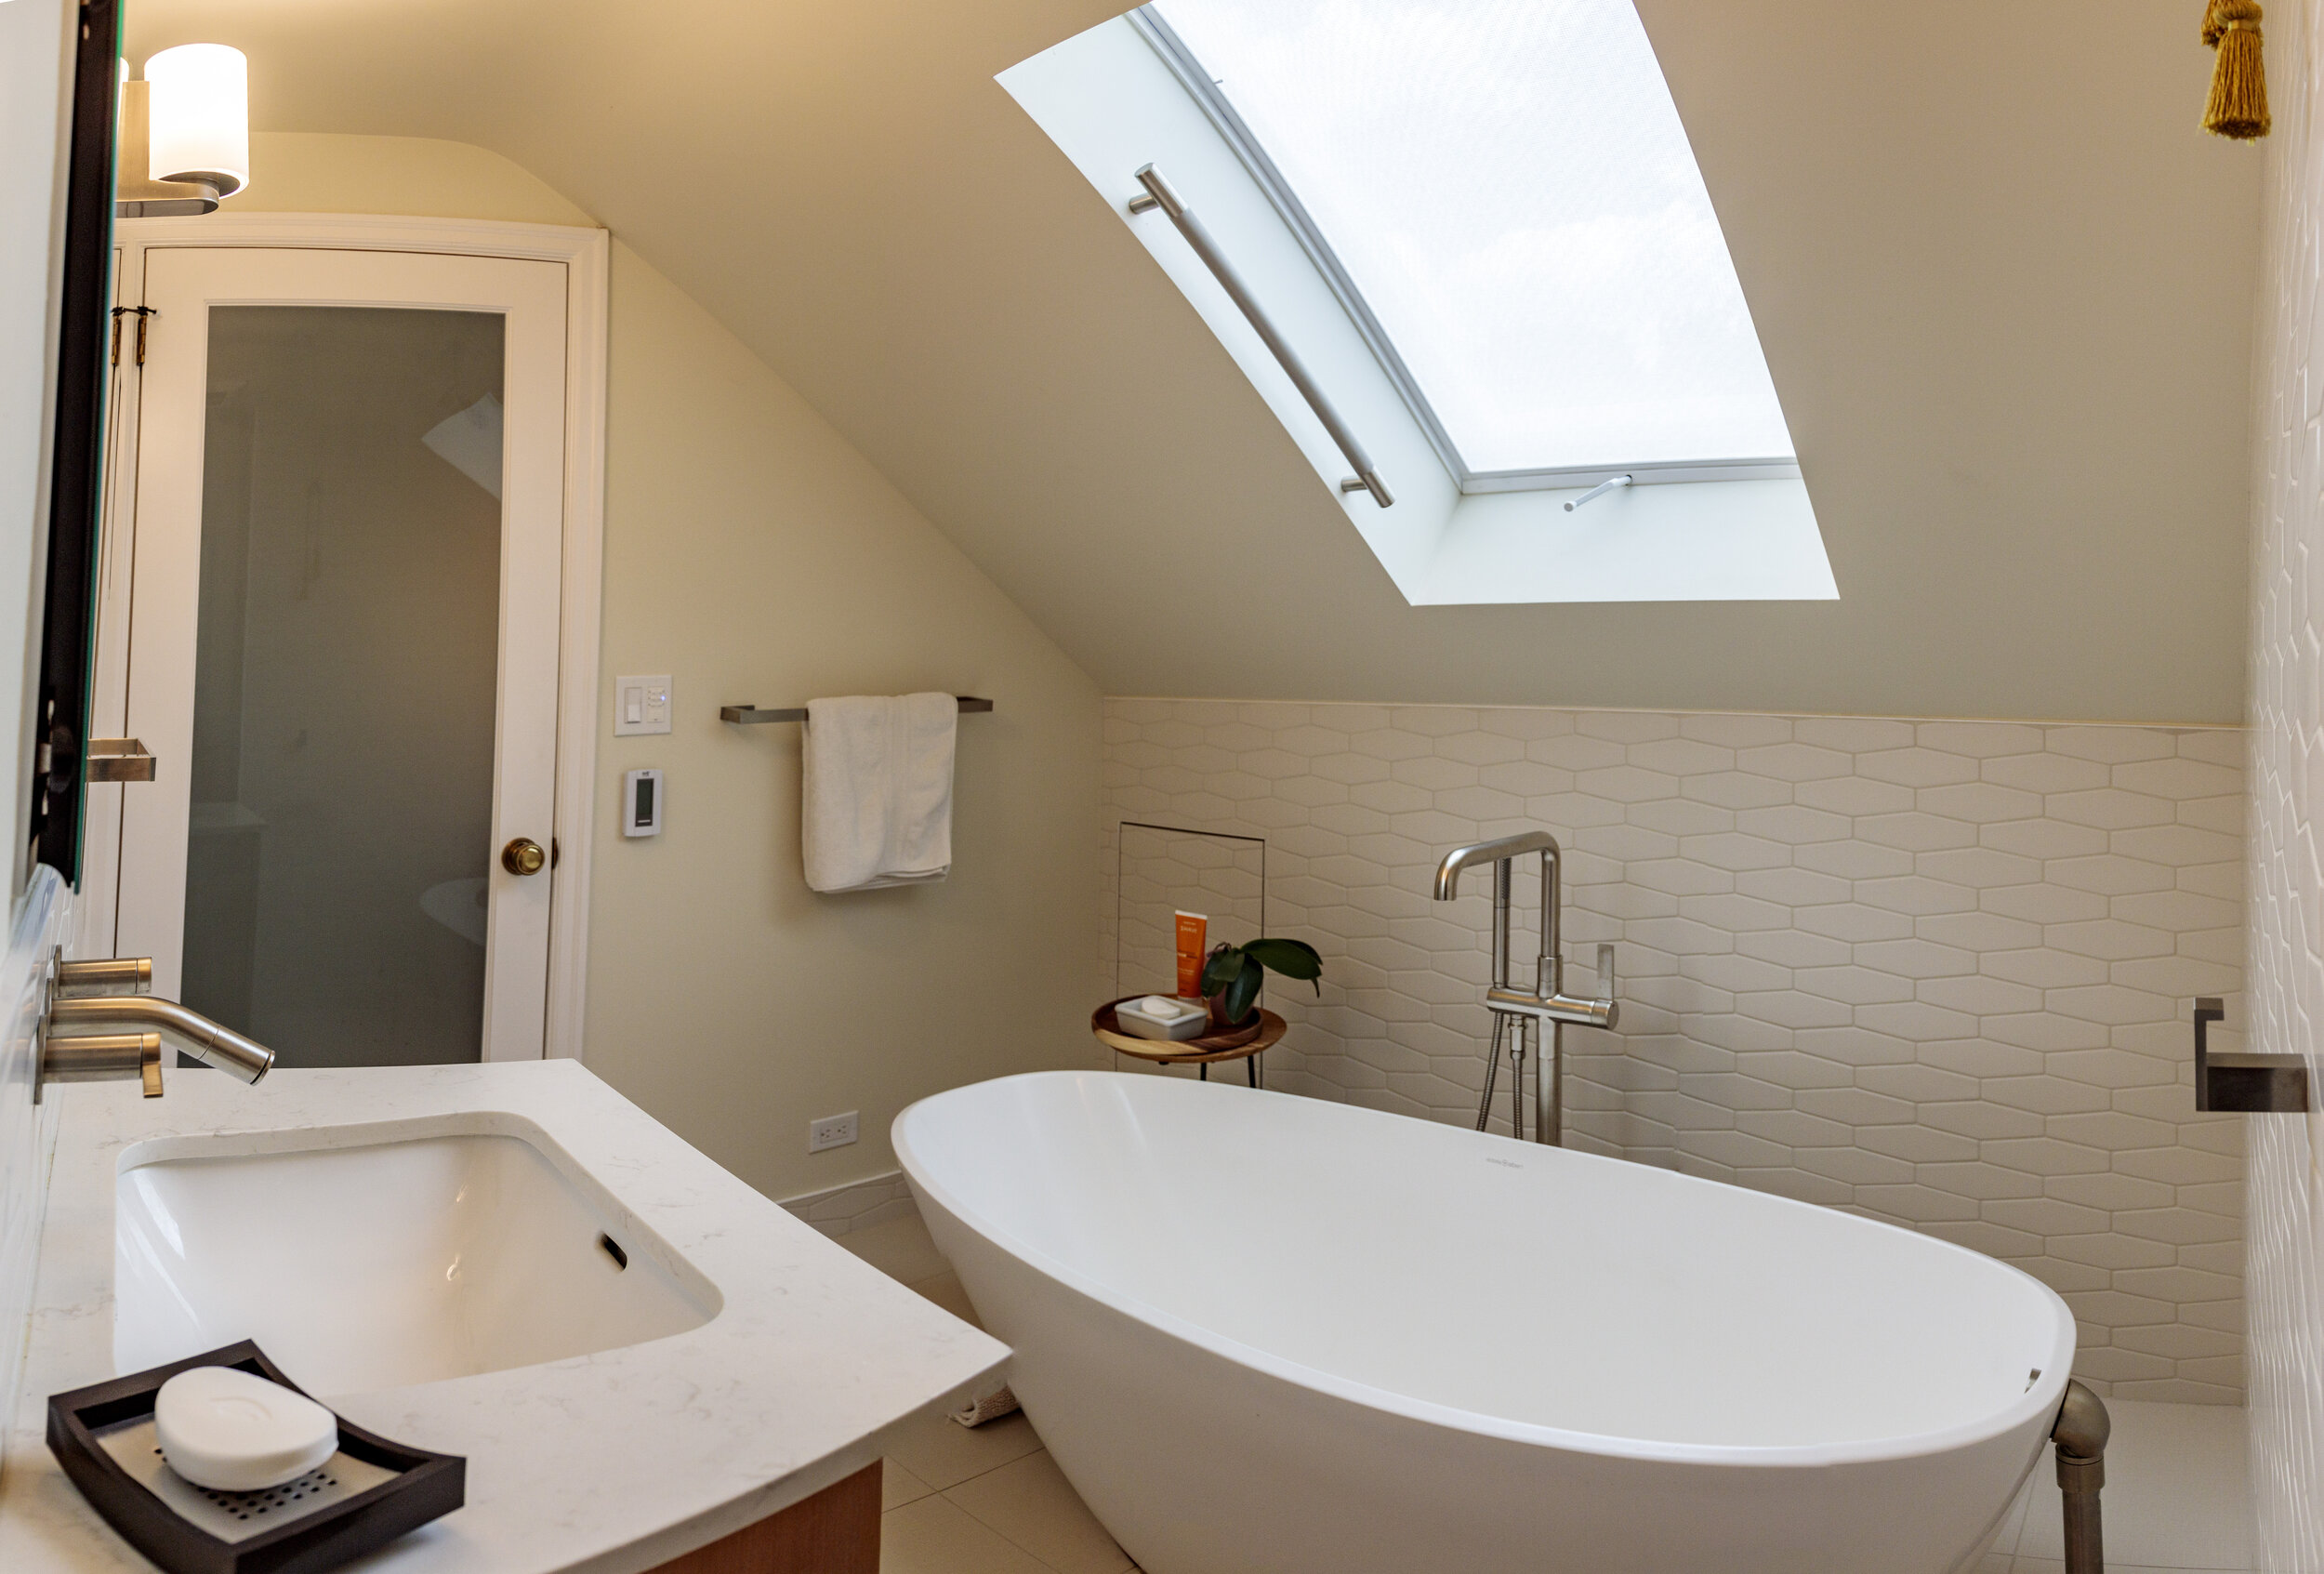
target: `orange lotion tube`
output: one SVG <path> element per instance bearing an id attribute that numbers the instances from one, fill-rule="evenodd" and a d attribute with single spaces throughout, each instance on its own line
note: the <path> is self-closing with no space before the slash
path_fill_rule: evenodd
<path id="1" fill-rule="evenodd" d="M 1196 999 L 1201 997 L 1200 981 L 1207 952 L 1207 916 L 1180 911 L 1175 914 L 1177 976 L 1177 993 L 1181 998 Z"/>

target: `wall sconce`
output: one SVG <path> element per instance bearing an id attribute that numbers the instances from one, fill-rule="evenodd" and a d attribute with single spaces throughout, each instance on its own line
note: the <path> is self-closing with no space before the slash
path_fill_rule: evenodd
<path id="1" fill-rule="evenodd" d="M 164 50 L 147 60 L 144 81 L 127 80 L 125 60 L 122 66 L 116 208 L 119 217 L 159 217 L 206 214 L 249 183 L 247 60 L 239 49 L 214 44 L 192 44 Z"/>

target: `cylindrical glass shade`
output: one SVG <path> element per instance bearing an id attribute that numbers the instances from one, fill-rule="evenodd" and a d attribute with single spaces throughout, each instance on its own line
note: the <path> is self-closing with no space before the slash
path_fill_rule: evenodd
<path id="1" fill-rule="evenodd" d="M 250 173 L 246 59 L 239 49 L 219 44 L 192 44 L 164 50 L 147 60 L 144 75 L 150 86 L 150 175 L 153 180 L 178 182 L 205 181 L 217 187 L 221 197 L 247 187 Z"/>

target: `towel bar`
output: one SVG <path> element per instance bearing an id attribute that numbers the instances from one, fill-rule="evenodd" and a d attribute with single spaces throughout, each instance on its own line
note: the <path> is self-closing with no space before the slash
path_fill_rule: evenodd
<path id="1" fill-rule="evenodd" d="M 721 707 L 720 714 L 721 721 L 739 724 L 749 724 L 806 721 L 809 714 L 805 708 L 761 709 L 749 705 Z M 992 712 L 996 707 L 992 700 L 974 696 L 957 696 L 958 709 L 961 714 Z"/>
<path id="2" fill-rule="evenodd" d="M 2195 1045 L 2195 1107 L 2199 1112 L 2294 1113 L 2309 1111 L 2312 1104 L 2305 1057 L 2293 1053 L 2221 1052 L 2209 1051 L 2207 1026 L 2225 1018 L 2224 1000 L 2218 997 L 2197 998 L 2193 1015 Z"/>

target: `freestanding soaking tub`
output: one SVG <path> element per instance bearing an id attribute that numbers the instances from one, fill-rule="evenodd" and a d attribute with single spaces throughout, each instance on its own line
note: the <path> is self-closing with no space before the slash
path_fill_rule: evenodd
<path id="1" fill-rule="evenodd" d="M 1970 1250 L 1836 1211 L 1651 1168 L 1320 1101 L 1162 1077 L 1056 1072 L 988 1081 L 921 1101 L 897 1118 L 893 1141 L 929 1225 L 992 1332 L 1016 1348 L 1010 1382 L 1071 1484 L 1146 1574 L 1945 1574 L 1972 1567 L 2044 1446 L 2074 1357 L 2074 1324 L 2060 1298 L 2026 1275 Z"/>

